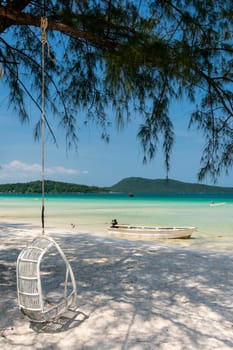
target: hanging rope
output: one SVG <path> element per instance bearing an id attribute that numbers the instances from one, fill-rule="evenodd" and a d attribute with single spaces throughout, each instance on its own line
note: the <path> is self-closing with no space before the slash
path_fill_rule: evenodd
<path id="1" fill-rule="evenodd" d="M 44 227 L 44 209 L 45 211 L 44 202 L 45 198 L 44 183 L 44 168 L 45 163 L 44 150 L 44 131 L 45 117 L 44 113 L 45 109 L 45 78 L 44 80 L 45 74 L 45 45 L 49 45 L 48 44 L 46 36 L 46 30 L 48 25 L 48 21 L 46 17 L 42 17 L 41 20 L 41 25 L 42 35 L 41 42 L 42 46 L 41 61 L 42 78 L 41 91 L 41 128 L 42 148 L 42 211 L 41 215 L 42 225 L 42 234 L 46 233 L 45 232 Z"/>
<path id="2" fill-rule="evenodd" d="M 41 61 L 42 78 L 41 91 L 41 126 L 42 148 L 42 212 L 41 216 L 42 224 L 42 234 L 44 234 L 44 213 L 45 209 L 44 202 L 45 198 L 44 183 L 44 169 L 45 171 L 44 163 L 45 165 L 44 156 L 45 152 L 44 151 L 44 143 L 45 143 L 44 139 L 45 117 L 45 46 L 47 46 L 48 53 L 48 57 L 53 61 L 57 60 L 56 59 L 56 58 L 51 56 L 50 51 L 50 47 L 46 36 L 46 32 L 48 25 L 48 21 L 47 17 L 43 16 L 42 18 L 41 16 L 41 32 L 42 36 L 41 41 L 42 46 Z"/>
<path id="3" fill-rule="evenodd" d="M 4 73 L 2 65 L 0 63 L 0 80 L 2 78 Z"/>

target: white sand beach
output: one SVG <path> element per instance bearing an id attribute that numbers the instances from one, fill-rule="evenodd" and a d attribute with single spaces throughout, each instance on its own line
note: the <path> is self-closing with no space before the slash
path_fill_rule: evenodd
<path id="1" fill-rule="evenodd" d="M 78 294 L 77 304 L 75 308 L 56 321 L 43 324 L 30 323 L 18 309 L 16 286 L 16 261 L 20 250 L 41 230 L 32 225 L 5 225 L 1 226 L 0 264 L 1 268 L 0 287 L 0 349 L 29 349 L 104 350 L 136 350 L 157 349 L 161 350 L 190 349 L 220 350 L 233 349 L 233 257 L 231 252 L 202 250 L 166 245 L 156 242 L 131 241 L 98 235 L 59 231 L 54 230 L 49 233 L 61 246 L 71 264 L 76 279 Z"/>

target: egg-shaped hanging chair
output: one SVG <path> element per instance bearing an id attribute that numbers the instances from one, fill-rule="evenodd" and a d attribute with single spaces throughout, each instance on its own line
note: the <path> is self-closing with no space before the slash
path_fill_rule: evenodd
<path id="1" fill-rule="evenodd" d="M 43 235 L 36 238 L 23 249 L 19 255 L 17 261 L 17 289 L 19 306 L 24 315 L 30 320 L 36 322 L 45 322 L 55 318 L 63 313 L 76 303 L 76 285 L 74 275 L 70 265 L 65 255 L 57 243 L 49 236 Z"/>
<path id="2" fill-rule="evenodd" d="M 41 121 L 42 145 L 42 235 L 36 238 L 24 248 L 18 256 L 16 269 L 17 273 L 17 287 L 18 301 L 20 309 L 29 320 L 36 322 L 44 322 L 49 321 L 59 316 L 75 304 L 77 295 L 74 275 L 70 265 L 65 255 L 57 243 L 51 238 L 45 234 L 44 229 L 44 136 L 44 125 L 45 123 L 44 108 L 45 87 L 44 70 L 45 65 L 44 48 L 46 44 L 49 52 L 49 47 L 46 36 L 46 29 L 48 25 L 48 21 L 46 17 L 41 17 L 42 41 L 42 61 L 41 65 L 42 69 L 42 88 L 41 92 L 42 100 L 42 105 L 41 109 L 42 113 Z"/>

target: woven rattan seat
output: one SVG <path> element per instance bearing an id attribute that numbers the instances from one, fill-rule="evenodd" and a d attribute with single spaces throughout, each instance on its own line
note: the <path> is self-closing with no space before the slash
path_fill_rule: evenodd
<path id="1" fill-rule="evenodd" d="M 72 269 L 63 252 L 57 243 L 51 238 L 45 235 L 41 235 L 35 239 L 22 250 L 17 259 L 17 289 L 19 306 L 21 310 L 31 321 L 38 322 L 45 322 L 55 318 L 62 314 L 70 307 L 76 303 L 76 285 Z"/>

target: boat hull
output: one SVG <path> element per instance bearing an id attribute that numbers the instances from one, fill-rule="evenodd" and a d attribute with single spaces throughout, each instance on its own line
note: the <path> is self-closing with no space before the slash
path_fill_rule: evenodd
<path id="1" fill-rule="evenodd" d="M 225 202 L 221 202 L 217 203 L 214 202 L 210 203 L 211 208 L 212 207 L 224 206 L 227 204 Z"/>
<path id="2" fill-rule="evenodd" d="M 107 230 L 110 234 L 125 235 L 130 236 L 151 237 L 161 239 L 165 238 L 166 239 L 181 239 L 190 238 L 192 234 L 196 229 L 195 227 L 155 227 L 143 226 L 121 225 L 118 225 L 111 227 Z"/>

